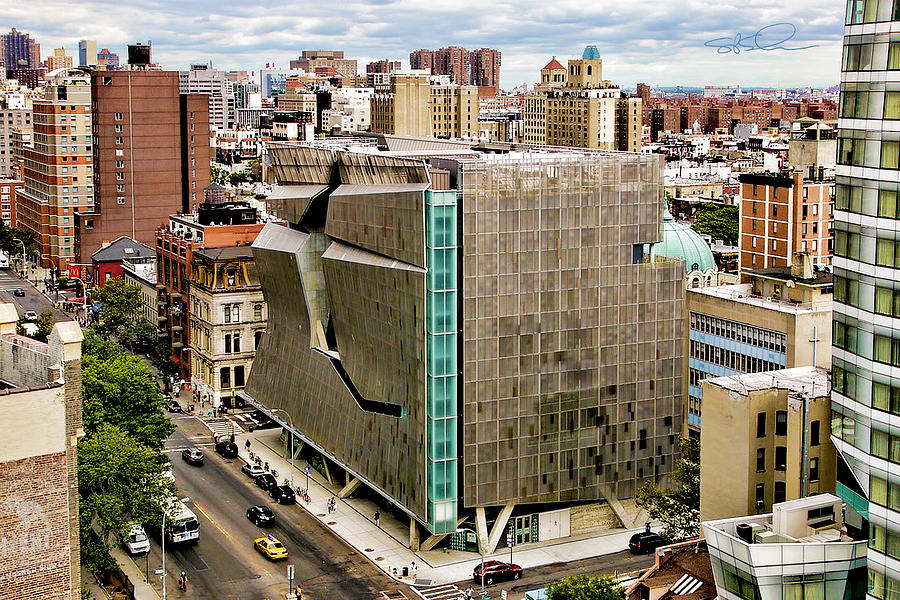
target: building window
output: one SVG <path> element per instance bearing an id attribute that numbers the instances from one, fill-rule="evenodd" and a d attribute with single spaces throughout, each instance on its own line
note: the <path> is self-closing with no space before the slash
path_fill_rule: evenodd
<path id="1" fill-rule="evenodd" d="M 230 367 L 222 367 L 220 370 L 220 389 L 227 389 L 231 387 L 230 376 Z"/>
<path id="2" fill-rule="evenodd" d="M 761 438 L 766 436 L 766 412 L 760 412 L 757 416 L 757 428 L 756 437 Z"/>
<path id="3" fill-rule="evenodd" d="M 237 323 L 241 322 L 240 321 L 240 306 L 239 304 L 235 304 L 233 305 L 232 306 L 232 322 Z"/>
<path id="4" fill-rule="evenodd" d="M 254 333 L 254 349 L 257 350 L 259 349 L 264 333 L 264 330 L 259 330 Z"/>
<path id="5" fill-rule="evenodd" d="M 232 352 L 231 335 L 227 333 L 224 337 L 224 353 L 230 353 Z"/>
<path id="6" fill-rule="evenodd" d="M 123 113 L 119 112 L 116 112 L 114 117 L 116 121 L 121 121 L 123 118 Z"/>
<path id="7" fill-rule="evenodd" d="M 240 345 L 240 334 L 237 332 L 235 332 L 232 337 L 233 341 L 233 350 L 236 354 L 237 353 L 241 352 Z"/>
<path id="8" fill-rule="evenodd" d="M 244 381 L 244 366 L 240 365 L 234 367 L 234 387 L 243 387 L 245 382 Z"/>
<path id="9" fill-rule="evenodd" d="M 819 480 L 819 471 L 818 458 L 810 458 L 809 463 L 809 479 L 812 483 Z"/>
<path id="10" fill-rule="evenodd" d="M 234 269 L 228 269 L 226 273 L 227 286 L 231 287 L 235 286 L 236 277 Z"/>
<path id="11" fill-rule="evenodd" d="M 117 199 L 117 203 L 121 205 L 124 205 L 126 202 L 126 198 L 123 196 L 118 196 Z"/>
<path id="12" fill-rule="evenodd" d="M 115 144 L 118 145 L 122 145 L 124 142 L 124 138 L 121 136 L 115 136 Z"/>
<path id="13" fill-rule="evenodd" d="M 765 464 L 765 448 L 758 448 L 757 450 L 756 467 L 756 471 L 759 473 L 765 472 L 766 469 Z"/>
<path id="14" fill-rule="evenodd" d="M 760 483 L 756 484 L 755 491 L 755 500 L 757 508 L 760 509 L 765 506 L 765 483 Z"/>
<path id="15" fill-rule="evenodd" d="M 776 411 L 775 435 L 782 436 L 787 435 L 787 411 Z"/>
<path id="16" fill-rule="evenodd" d="M 785 482 L 776 481 L 774 484 L 774 490 L 773 503 L 780 503 L 785 501 L 786 497 L 786 489 Z"/>
<path id="17" fill-rule="evenodd" d="M 775 463 L 774 467 L 776 471 L 786 471 L 787 452 L 787 448 L 784 446 L 775 446 Z"/>
<path id="18" fill-rule="evenodd" d="M 225 307 L 224 305 L 224 322 L 226 323 L 230 323 L 231 321 L 231 310 L 230 305 L 226 305 Z"/>
<path id="19" fill-rule="evenodd" d="M 253 320 L 258 321 L 262 320 L 262 304 L 255 304 L 253 307 Z"/>
<path id="20" fill-rule="evenodd" d="M 816 446 L 820 445 L 820 421 L 815 420 L 810 423 L 810 446 Z"/>

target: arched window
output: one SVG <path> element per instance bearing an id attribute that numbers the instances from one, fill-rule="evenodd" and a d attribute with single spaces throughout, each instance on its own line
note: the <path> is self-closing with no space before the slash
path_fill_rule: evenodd
<path id="1" fill-rule="evenodd" d="M 587 67 L 587 74 L 589 77 L 592 73 L 592 67 L 593 66 L 589 65 Z"/>

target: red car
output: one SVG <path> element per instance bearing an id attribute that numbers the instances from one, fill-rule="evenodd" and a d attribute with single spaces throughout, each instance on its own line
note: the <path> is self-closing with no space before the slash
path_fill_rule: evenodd
<path id="1" fill-rule="evenodd" d="M 495 581 L 508 580 L 518 580 L 522 574 L 522 568 L 518 565 L 493 560 L 484 562 L 483 569 L 484 585 L 492 585 Z M 478 565 L 474 570 L 473 575 L 473 579 L 477 582 L 481 583 L 482 575 L 482 565 Z"/>

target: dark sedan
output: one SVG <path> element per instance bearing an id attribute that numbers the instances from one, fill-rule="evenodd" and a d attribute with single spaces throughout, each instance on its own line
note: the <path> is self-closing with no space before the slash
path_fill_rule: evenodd
<path id="1" fill-rule="evenodd" d="M 270 473 L 263 473 L 255 478 L 256 485 L 266 491 L 267 491 L 274 487 L 277 487 L 278 483 L 274 476 Z"/>
<path id="2" fill-rule="evenodd" d="M 296 500 L 294 492 L 290 486 L 284 485 L 272 487 L 268 490 L 270 497 L 280 504 L 294 504 Z"/>
<path id="3" fill-rule="evenodd" d="M 216 452 L 226 458 L 236 458 L 238 455 L 238 446 L 233 442 L 226 440 L 224 440 L 217 443 L 215 447 Z"/>
<path id="4" fill-rule="evenodd" d="M 168 401 L 166 405 L 166 411 L 173 413 L 184 413 L 183 409 L 177 401 L 173 399 Z"/>
<path id="5" fill-rule="evenodd" d="M 480 563 L 474 570 L 473 575 L 473 579 L 481 584 L 482 576 L 486 585 L 492 585 L 495 581 L 508 580 L 517 580 L 522 576 L 523 569 L 518 565 L 493 560 L 484 562 L 483 569 Z"/>
<path id="6" fill-rule="evenodd" d="M 23 289 L 21 288 L 15 288 L 13 291 L 14 296 L 19 297 L 24 297 L 25 293 Z"/>
<path id="7" fill-rule="evenodd" d="M 182 451 L 182 459 L 189 464 L 197 466 L 203 466 L 204 458 L 202 451 L 197 448 L 187 448 Z"/>
<path id="8" fill-rule="evenodd" d="M 275 515 L 269 507 L 265 506 L 253 506 L 246 511 L 247 518 L 258 527 L 264 527 L 273 526 L 275 523 Z"/>

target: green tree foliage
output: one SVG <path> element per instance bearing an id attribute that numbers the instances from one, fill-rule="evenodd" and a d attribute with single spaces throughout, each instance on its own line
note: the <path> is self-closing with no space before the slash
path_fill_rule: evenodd
<path id="1" fill-rule="evenodd" d="M 25 246 L 26 254 L 35 254 L 37 250 L 34 233 L 24 229 L 10 227 L 4 223 L 0 223 L 0 249 L 12 257 L 21 256 L 22 246 L 18 240 L 21 240 Z"/>
<path id="2" fill-rule="evenodd" d="M 17 334 L 27 336 L 41 342 L 47 342 L 52 331 L 53 323 L 53 313 L 49 310 L 45 310 L 39 315 L 37 320 L 33 323 L 34 327 L 25 327 L 31 322 L 22 317 L 18 318 L 16 329 Z"/>
<path id="3" fill-rule="evenodd" d="M 674 471 L 669 476 L 677 485 L 674 489 L 663 491 L 654 482 L 647 482 L 638 489 L 635 496 L 636 504 L 647 511 L 652 519 L 663 522 L 662 536 L 672 541 L 681 541 L 697 537 L 700 533 L 699 509 L 700 505 L 700 446 L 699 441 L 684 438 L 680 439 L 681 456 L 676 462 Z"/>
<path id="4" fill-rule="evenodd" d="M 102 424 L 78 444 L 78 480 L 80 509 L 79 522 L 82 551 L 88 563 L 97 572 L 114 566 L 108 552 L 112 542 L 120 542 L 127 533 L 127 526 L 131 522 L 159 524 L 166 499 L 174 493 L 174 486 L 164 475 L 165 466 L 160 453 L 147 447 L 118 427 L 110 424 Z"/>
<path id="5" fill-rule="evenodd" d="M 736 245 L 738 241 L 739 211 L 737 206 L 727 205 L 719 205 L 711 202 L 703 204 L 696 214 L 692 227 L 697 232 L 708 235 L 714 240 L 722 240 L 729 245 Z"/>
<path id="6" fill-rule="evenodd" d="M 113 277 L 105 281 L 103 286 L 93 292 L 92 299 L 102 305 L 101 323 L 98 327 L 98 331 L 105 335 L 114 336 L 120 340 L 134 339 L 135 335 L 135 330 L 143 320 L 141 313 L 142 302 L 139 285 L 126 283 L 123 277 Z"/>
<path id="7" fill-rule="evenodd" d="M 624 600 L 625 592 L 612 577 L 604 576 L 574 575 L 551 583 L 548 587 L 547 592 L 549 600 Z"/>
<path id="8" fill-rule="evenodd" d="M 89 435 L 99 430 L 106 423 L 114 423 L 138 442 L 154 450 L 162 449 L 165 440 L 174 430 L 174 426 L 164 411 L 165 400 L 146 365 L 137 357 L 129 353 L 119 344 L 103 337 L 92 328 L 85 332 L 85 341 L 82 348 L 82 384 L 84 429 Z"/>
<path id="9" fill-rule="evenodd" d="M 250 173 L 246 171 L 240 171 L 238 172 L 233 172 L 228 176 L 228 180 L 233 186 L 237 187 L 244 183 L 249 182 L 251 179 Z"/>
<path id="10" fill-rule="evenodd" d="M 229 177 L 229 171 L 225 169 L 211 165 L 210 170 L 210 177 L 211 183 L 216 183 L 221 185 L 225 185 L 228 181 Z"/>

